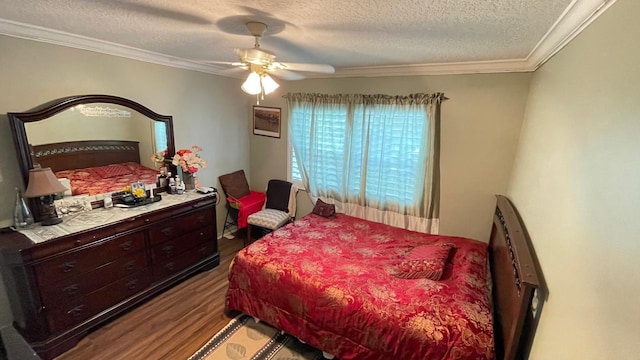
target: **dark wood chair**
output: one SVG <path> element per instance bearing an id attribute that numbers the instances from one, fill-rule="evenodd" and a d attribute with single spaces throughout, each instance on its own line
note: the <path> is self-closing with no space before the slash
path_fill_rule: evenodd
<path id="1" fill-rule="evenodd" d="M 226 231 L 235 225 L 239 230 L 247 226 L 247 217 L 253 213 L 262 209 L 266 197 L 265 193 L 251 190 L 243 170 L 238 170 L 218 177 L 226 199 L 225 206 L 227 210 L 222 236 L 224 236 Z"/>

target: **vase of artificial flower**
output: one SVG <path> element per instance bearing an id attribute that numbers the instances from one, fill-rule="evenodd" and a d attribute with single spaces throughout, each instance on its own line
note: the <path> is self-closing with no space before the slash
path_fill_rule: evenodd
<path id="1" fill-rule="evenodd" d="M 183 173 L 183 181 L 185 185 L 185 190 L 189 191 L 190 190 L 194 190 L 195 188 L 195 174 L 194 174 L 187 172 L 185 173 Z"/>
<path id="2" fill-rule="evenodd" d="M 172 164 L 175 165 L 181 178 L 185 185 L 186 190 L 194 190 L 197 183 L 196 173 L 201 169 L 206 168 L 206 162 L 201 158 L 199 154 L 202 150 L 202 148 L 198 146 L 192 146 L 191 149 L 182 149 L 178 150 L 172 160 Z"/>

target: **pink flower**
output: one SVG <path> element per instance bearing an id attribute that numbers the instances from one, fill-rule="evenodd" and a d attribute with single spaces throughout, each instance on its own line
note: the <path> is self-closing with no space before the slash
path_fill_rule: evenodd
<path id="1" fill-rule="evenodd" d="M 191 147 L 191 150 L 187 149 L 181 149 L 177 151 L 172 160 L 172 164 L 176 166 L 180 166 L 184 172 L 193 173 L 197 172 L 201 169 L 206 167 L 206 162 L 197 154 L 203 149 L 199 146 L 195 145 Z"/>

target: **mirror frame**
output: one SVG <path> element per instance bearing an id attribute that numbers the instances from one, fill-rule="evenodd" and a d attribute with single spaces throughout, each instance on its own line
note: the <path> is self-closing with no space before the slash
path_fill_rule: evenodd
<path id="1" fill-rule="evenodd" d="M 172 116 L 159 114 L 136 102 L 125 98 L 109 95 L 75 95 L 51 101 L 40 106 L 31 111 L 18 113 L 11 112 L 7 114 L 11 125 L 16 153 L 25 188 L 28 186 L 28 181 L 29 171 L 33 166 L 33 155 L 28 142 L 25 125 L 26 123 L 46 120 L 63 111 L 82 104 L 97 103 L 109 103 L 124 106 L 136 111 L 155 121 L 165 122 L 167 130 L 167 150 L 168 154 L 175 154 L 175 141 L 174 137 Z"/>

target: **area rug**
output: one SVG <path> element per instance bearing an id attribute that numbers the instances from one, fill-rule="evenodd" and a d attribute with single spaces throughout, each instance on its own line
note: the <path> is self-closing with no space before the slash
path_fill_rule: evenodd
<path id="1" fill-rule="evenodd" d="M 232 320 L 199 350 L 188 359 L 191 360 L 238 360 L 242 359 L 253 360 L 323 360 L 322 352 L 308 345 L 302 343 L 294 337 L 284 333 L 262 322 L 256 323 L 252 316 L 241 314 Z"/>

